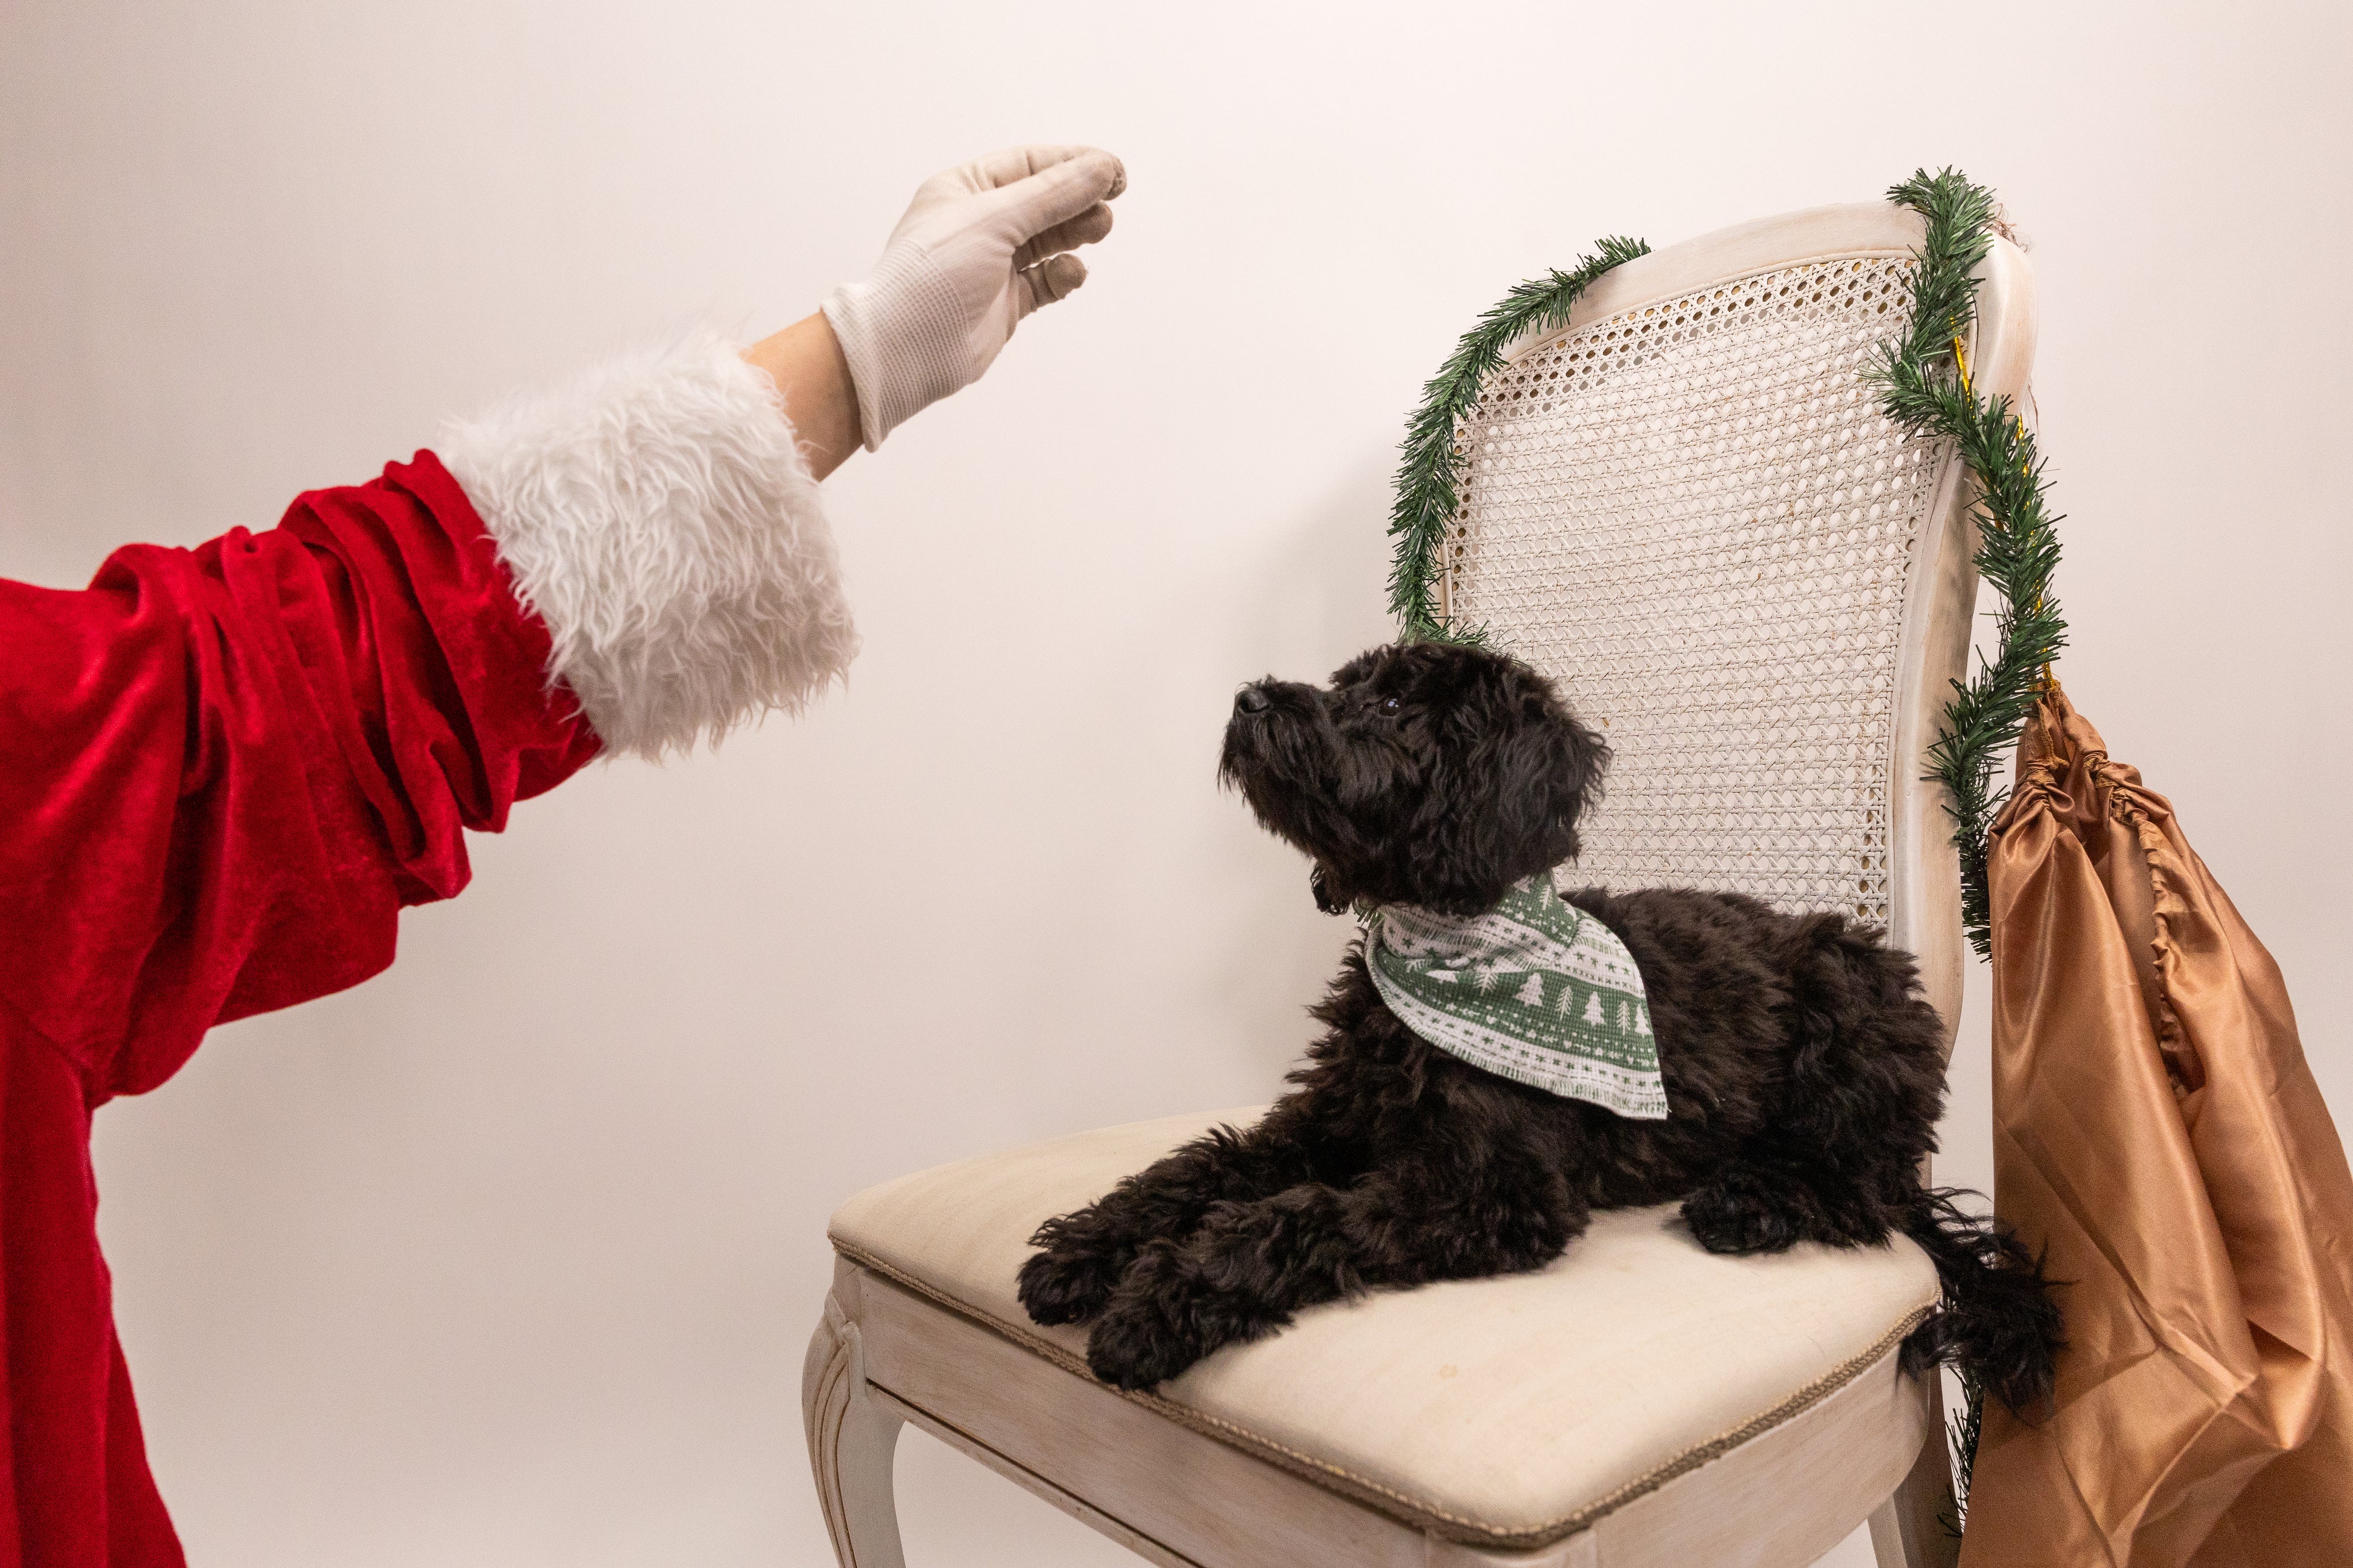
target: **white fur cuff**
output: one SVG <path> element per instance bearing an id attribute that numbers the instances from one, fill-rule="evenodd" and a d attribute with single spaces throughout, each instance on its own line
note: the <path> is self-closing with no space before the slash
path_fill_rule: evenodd
<path id="1" fill-rule="evenodd" d="M 440 455 L 485 521 L 523 603 L 541 616 L 554 638 L 548 675 L 568 685 L 607 749 L 656 758 L 706 737 L 714 742 L 740 722 L 776 708 L 795 712 L 844 674 L 858 647 L 819 496 L 772 381 L 716 334 L 702 331 L 664 348 L 633 353 L 552 388 L 514 396 L 480 419 L 454 426 Z"/>

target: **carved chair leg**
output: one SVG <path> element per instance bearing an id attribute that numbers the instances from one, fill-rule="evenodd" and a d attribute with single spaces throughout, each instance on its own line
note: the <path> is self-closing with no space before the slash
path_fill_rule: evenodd
<path id="1" fill-rule="evenodd" d="M 1956 1568 L 1960 1542 L 1947 1522 L 1957 1519 L 1946 1439 L 1940 1374 L 1933 1370 L 1919 1378 L 1902 1378 L 1903 1397 L 1917 1398 L 1927 1405 L 1929 1434 L 1911 1468 L 1894 1493 L 1869 1517 L 1870 1532 L 1878 1568 Z"/>
<path id="2" fill-rule="evenodd" d="M 835 1284 L 805 1359 L 803 1397 L 805 1426 L 815 1480 L 840 1568 L 905 1568 L 894 1509 L 893 1459 L 901 1422 L 869 1396 L 859 1321 L 859 1270 L 845 1262 L 838 1265 Z"/>

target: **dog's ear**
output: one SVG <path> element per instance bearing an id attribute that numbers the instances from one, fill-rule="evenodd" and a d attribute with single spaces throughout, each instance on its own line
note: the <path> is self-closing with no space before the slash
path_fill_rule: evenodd
<path id="1" fill-rule="evenodd" d="M 1577 857 L 1582 848 L 1577 824 L 1585 811 L 1599 800 L 1610 750 L 1599 733 L 1556 706 L 1539 721 L 1519 728 L 1502 748 L 1494 763 L 1503 775 L 1506 818 L 1502 838 L 1539 862 L 1529 869 L 1542 869 Z"/>
<path id="2" fill-rule="evenodd" d="M 1576 827 L 1584 812 L 1601 799 L 1603 777 L 1610 758 L 1610 749 L 1599 732 L 1569 714 L 1562 713 L 1555 726 L 1549 773 L 1553 814 L 1567 836 L 1564 858 L 1573 858 L 1582 849 Z"/>
<path id="3" fill-rule="evenodd" d="M 1540 676 L 1512 667 L 1455 704 L 1446 714 L 1458 750 L 1445 771 L 1451 780 L 1439 797 L 1443 830 L 1416 832 L 1406 840 L 1411 900 L 1448 913 L 1475 913 L 1492 907 L 1515 882 L 1577 858 L 1581 847 L 1577 822 L 1588 805 L 1598 798 L 1609 750 L 1598 732 L 1578 722 Z"/>

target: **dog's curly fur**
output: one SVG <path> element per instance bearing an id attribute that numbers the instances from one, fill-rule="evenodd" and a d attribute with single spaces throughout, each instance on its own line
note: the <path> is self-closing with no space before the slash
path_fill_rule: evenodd
<path id="1" fill-rule="evenodd" d="M 1250 1130 L 1213 1130 L 1083 1208 L 1042 1225 L 1018 1279 L 1021 1302 L 1040 1324 L 1092 1321 L 1088 1358 L 1098 1377 L 1124 1388 L 1155 1385 L 1219 1347 L 1272 1332 L 1301 1308 L 1368 1289 L 1535 1269 L 1558 1257 L 1599 1209 L 1677 1201 L 1694 1240 L 1716 1253 L 1765 1253 L 1805 1239 L 1845 1247 L 1883 1245 L 1896 1231 L 1917 1239 L 1939 1268 L 1945 1309 L 1905 1346 L 1912 1365 L 1956 1360 L 2016 1410 L 2047 1402 L 2060 1321 L 2037 1263 L 2011 1237 L 1918 1182 L 1943 1101 L 1942 1025 L 1917 989 L 1914 960 L 1839 914 L 1785 915 L 1745 896 L 1683 889 L 1587 890 L 1566 895 L 1620 936 L 1643 974 L 1670 1111 L 1666 1121 L 1633 1120 L 1491 1075 L 1422 1041 L 1382 1004 L 1357 945 L 1314 1015 L 1326 1026 L 1286 1096 Z M 1375 649 L 1340 669 L 1326 689 L 1268 679 L 1241 689 L 1219 767 L 1268 827 L 1311 856 L 1320 906 L 1404 902 L 1467 917 L 1492 908 L 1513 883 L 1575 857 L 1577 816 L 1597 797 L 1609 751 L 1535 670 L 1497 652 L 1418 642 Z"/>

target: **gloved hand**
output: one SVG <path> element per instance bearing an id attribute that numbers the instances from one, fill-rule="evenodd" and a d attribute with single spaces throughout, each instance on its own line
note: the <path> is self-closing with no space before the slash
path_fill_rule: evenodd
<path id="1" fill-rule="evenodd" d="M 923 407 L 979 378 L 997 354 L 1019 320 L 1040 305 L 1061 299 L 1083 283 L 1088 268 L 1071 250 L 1108 235 L 1113 222 L 1107 203 L 1125 189 L 1124 169 L 1112 154 L 1087 147 L 1032 146 L 1003 150 L 934 176 L 921 185 L 868 279 L 838 288 L 822 307 L 845 355 L 856 390 L 864 446 L 873 451 L 893 427 Z"/>

